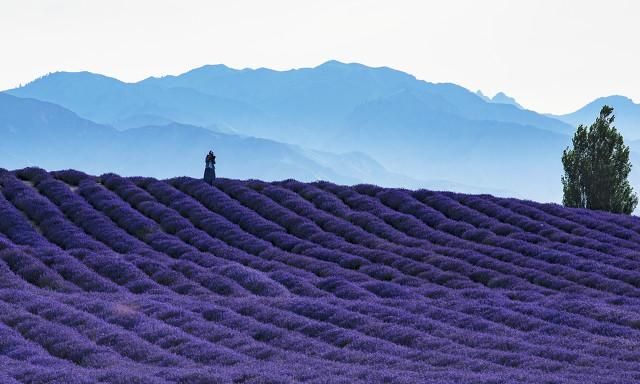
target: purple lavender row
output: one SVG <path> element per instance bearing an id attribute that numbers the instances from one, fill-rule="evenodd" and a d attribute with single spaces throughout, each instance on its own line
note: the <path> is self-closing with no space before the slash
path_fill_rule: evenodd
<path id="1" fill-rule="evenodd" d="M 461 238 L 462 234 L 468 232 L 470 226 L 463 222 L 457 222 L 443 218 L 442 214 L 413 199 L 406 199 L 407 193 L 400 191 L 386 190 L 376 197 L 388 209 L 402 213 L 411 221 L 412 225 L 408 226 L 400 221 L 404 231 L 417 237 L 427 238 L 439 244 L 455 249 L 455 254 L 464 255 L 460 250 L 467 250 L 477 252 L 488 260 L 499 260 L 511 264 L 518 269 L 524 268 L 537 273 L 543 272 L 552 275 L 551 280 L 533 275 L 529 278 L 546 287 L 565 291 L 588 290 L 597 295 L 604 293 L 624 294 L 636 297 L 640 294 L 632 285 L 605 277 L 600 277 L 592 272 L 587 273 L 576 270 L 568 266 L 553 264 L 547 261 L 536 259 L 532 256 L 536 255 L 536 250 L 530 248 L 528 244 L 504 238 L 493 238 L 493 245 L 485 245 L 477 241 Z M 352 197 L 355 192 L 342 187 L 334 186 L 326 186 L 329 190 L 334 189 L 334 193 L 341 193 L 346 200 Z M 562 280 L 568 280 L 572 284 L 568 286 Z M 490 279 L 489 275 L 481 278 Z"/>

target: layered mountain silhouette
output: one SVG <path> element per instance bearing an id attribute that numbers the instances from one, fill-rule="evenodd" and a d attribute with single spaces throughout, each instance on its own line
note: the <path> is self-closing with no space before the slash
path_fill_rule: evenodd
<path id="1" fill-rule="evenodd" d="M 148 126 L 120 131 L 109 126 L 97 124 L 81 118 L 74 113 L 57 105 L 32 99 L 24 99 L 0 93 L 0 129 L 3 139 L 0 143 L 1 152 L 10 156 L 8 160 L 3 160 L 3 167 L 15 168 L 27 165 L 45 164 L 52 169 L 66 168 L 76 166 L 99 173 L 114 169 L 129 175 L 141 169 L 158 177 L 171 177 L 185 174 L 199 177 L 204 154 L 213 144 L 225 161 L 220 163 L 221 173 L 236 174 L 243 179 L 263 175 L 269 179 L 299 178 L 308 180 L 337 178 L 353 183 L 357 178 L 338 174 L 331 169 L 307 158 L 295 147 L 268 140 L 224 134 L 198 127 L 173 123 L 162 126 Z"/>
<path id="2" fill-rule="evenodd" d="M 416 93 L 429 104 L 430 108 L 466 118 L 517 123 L 563 133 L 571 133 L 571 127 L 560 121 L 509 105 L 484 102 L 480 97 L 457 85 L 428 83 L 403 72 L 384 67 L 373 68 L 358 64 L 347 64 L 331 61 L 317 67 L 285 71 L 276 71 L 265 68 L 237 70 L 221 65 L 204 66 L 177 76 L 154 78 L 131 84 L 87 72 L 73 73 L 61 72 L 50 74 L 24 86 L 7 92 L 16 96 L 34 98 L 55 103 L 69 109 L 90 120 L 115 126 L 145 116 L 154 116 L 178 122 L 203 126 L 214 125 L 228 126 L 238 132 L 255 136 L 272 138 L 293 143 L 320 147 L 344 128 L 348 116 L 360 105 L 404 91 Z"/>
<path id="3" fill-rule="evenodd" d="M 344 151 L 367 147 L 367 153 L 380 160 L 390 170 L 418 176 L 429 175 L 434 178 L 459 178 L 469 184 L 485 186 L 494 185 L 514 191 L 526 191 L 526 195 L 541 199 L 550 199 L 560 194 L 561 188 L 559 180 L 562 170 L 560 158 L 563 149 L 569 142 L 569 136 L 558 134 L 550 131 L 508 122 L 467 119 L 454 114 L 429 108 L 429 103 L 413 92 L 402 92 L 387 98 L 370 102 L 359 107 L 349 116 L 350 126 L 336 142 L 336 147 Z"/>
<path id="4" fill-rule="evenodd" d="M 195 126 L 175 123 L 164 125 L 138 127 L 121 131 L 107 125 L 94 123 L 58 105 L 33 99 L 19 98 L 0 92 L 0 139 L 1 167 L 11 169 L 38 165 L 53 169 L 77 168 L 100 174 L 114 170 L 130 176 L 141 170 L 154 177 L 165 178 L 186 175 L 194 177 L 201 177 L 204 153 L 213 146 L 222 160 L 218 163 L 219 173 L 245 179 L 261 177 L 270 180 L 281 180 L 291 178 L 302 180 L 340 180 L 349 184 L 361 183 L 370 180 L 378 180 L 380 184 L 415 188 L 426 186 L 436 189 L 450 189 L 507 194 L 499 189 L 486 189 L 442 181 L 417 180 L 403 175 L 392 173 L 365 154 L 354 152 L 339 154 L 307 149 L 266 139 L 222 133 Z"/>
<path id="5" fill-rule="evenodd" d="M 443 180 L 444 184 L 471 184 L 483 189 L 528 190 L 524 196 L 544 200 L 555 200 L 559 192 L 557 186 L 547 188 L 559 179 L 559 164 L 551 165 L 544 161 L 549 152 L 561 148 L 572 128 L 561 121 L 507 104 L 487 103 L 475 94 L 455 84 L 435 84 L 419 80 L 408 74 L 385 67 L 379 68 L 330 61 L 317 67 L 285 71 L 265 69 L 232 69 L 222 65 L 204 66 L 178 76 L 151 78 L 133 84 L 90 73 L 56 73 L 45 76 L 23 87 L 8 91 L 11 95 L 33 98 L 58 104 L 89 120 L 121 129 L 166 124 L 170 122 L 205 127 L 220 134 L 236 134 L 269 139 L 318 151 L 338 153 L 356 151 L 369 155 L 385 168 L 410 180 Z M 503 146 L 509 149 L 522 143 L 529 146 L 519 151 L 530 157 L 513 163 L 514 169 L 505 169 L 505 162 L 495 160 Z M 537 174 L 537 169 L 544 168 L 547 176 L 536 182 L 544 187 L 531 186 L 531 178 L 503 177 L 515 171 L 516 164 L 526 166 L 518 174 Z M 528 137 L 542 135 L 549 136 L 550 143 L 539 144 L 539 140 Z M 469 171 L 474 173 L 477 184 L 469 183 Z M 366 178 L 369 183 L 382 183 L 374 178 Z M 506 139 L 502 136 L 505 129 L 509 131 Z"/>
<path id="6" fill-rule="evenodd" d="M 207 65 L 176 76 L 154 77 L 135 83 L 127 83 L 98 74 L 61 72 L 50 74 L 6 93 L 22 98 L 31 98 L 56 104 L 77 114 L 76 118 L 109 131 L 109 140 L 128 148 L 106 168 L 124 174 L 146 174 L 162 178 L 178 174 L 197 176 L 202 154 L 215 142 L 228 167 L 228 177 L 295 178 L 305 180 L 326 179 L 341 183 L 359 182 L 410 187 L 450 188 L 466 192 L 501 191 L 540 201 L 560 201 L 561 152 L 569 143 L 577 121 L 590 124 L 598 113 L 586 108 L 571 115 L 547 116 L 523 108 L 512 98 L 500 92 L 491 99 L 454 84 L 425 82 L 406 73 L 385 67 L 374 68 L 363 65 L 330 61 L 316 67 L 282 71 L 267 69 L 233 69 L 223 65 Z M 140 147 L 149 147 L 163 155 L 181 159 L 166 165 L 167 174 L 154 173 L 155 166 L 136 157 L 138 149 L 141 158 L 153 157 L 154 152 Z M 626 122 L 624 105 L 615 106 L 619 125 Z M 598 109 L 610 100 L 595 100 L 593 108 Z M 116 167 L 119 160 L 126 167 L 139 167 L 134 171 Z M 83 168 L 75 163 L 64 168 Z M 107 151 L 107 144 L 97 149 Z M 87 169 L 97 174 L 100 169 Z"/>
<path id="7" fill-rule="evenodd" d="M 153 124 L 163 124 L 174 122 L 207 126 L 213 122 L 231 125 L 245 125 L 245 120 L 254 121 L 261 119 L 260 112 L 241 102 L 204 94 L 193 89 L 181 87 L 167 88 L 144 84 L 129 84 L 106 76 L 85 72 L 56 72 L 29 83 L 27 86 L 6 92 L 15 96 L 32 98 L 57 104 L 75 112 L 82 117 L 98 123 L 111 125 L 117 128 L 128 128 Z"/>

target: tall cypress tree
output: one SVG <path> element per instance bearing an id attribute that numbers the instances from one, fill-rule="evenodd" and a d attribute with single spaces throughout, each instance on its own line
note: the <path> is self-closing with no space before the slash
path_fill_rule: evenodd
<path id="1" fill-rule="evenodd" d="M 614 120 L 613 108 L 605 105 L 594 123 L 589 128 L 580 124 L 572 140 L 573 148 L 567 148 L 563 151 L 562 160 L 564 171 L 562 178 L 563 190 L 563 205 L 570 207 L 576 207 L 630 214 L 636 207 L 638 199 L 628 181 L 628 176 L 631 170 L 631 164 L 629 160 L 629 147 L 624 145 L 623 137 L 612 124 Z"/>

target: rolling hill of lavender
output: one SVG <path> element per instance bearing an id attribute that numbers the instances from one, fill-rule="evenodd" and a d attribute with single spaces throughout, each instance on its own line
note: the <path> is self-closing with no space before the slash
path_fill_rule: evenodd
<path id="1" fill-rule="evenodd" d="M 71 170 L 50 172 L 35 167 L 12 171 L 0 169 L 0 383 L 631 383 L 640 381 L 640 218 L 483 195 L 383 188 L 371 185 L 342 186 L 326 182 L 216 180 L 213 186 L 189 177 L 160 180 L 146 177 L 94 176 Z"/>

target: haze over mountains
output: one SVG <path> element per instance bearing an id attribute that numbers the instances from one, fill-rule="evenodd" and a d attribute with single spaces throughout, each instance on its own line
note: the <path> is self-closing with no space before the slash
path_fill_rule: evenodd
<path id="1" fill-rule="evenodd" d="M 616 116 L 615 121 L 615 125 L 627 141 L 640 140 L 640 104 L 637 104 L 627 97 L 618 95 L 611 95 L 613 96 L 603 97 L 597 99 L 574 112 L 556 117 L 561 120 L 576 127 L 581 124 L 588 125 L 592 123 L 594 119 L 598 114 L 603 105 L 608 105 L 613 107 Z"/>
<path id="2" fill-rule="evenodd" d="M 173 123 L 162 126 L 148 126 L 119 131 L 107 125 L 102 125 L 79 117 L 73 112 L 54 104 L 33 99 L 24 99 L 0 93 L 0 133 L 4 139 L 0 143 L 0 151 L 10 157 L 3 159 L 3 166 L 35 165 L 44 164 L 53 169 L 68 168 L 70 164 L 76 164 L 85 169 L 101 173 L 112 170 L 129 174 L 143 173 L 163 177 L 182 175 L 201 176 L 201 156 L 215 143 L 220 158 L 232 160 L 219 163 L 219 172 L 237 175 L 241 178 L 251 178 L 259 174 L 268 179 L 296 178 L 305 180 L 316 179 L 333 179 L 351 183 L 360 182 L 359 173 L 375 178 L 379 177 L 387 183 L 407 181 L 386 171 L 378 164 L 364 155 L 355 153 L 343 155 L 308 150 L 264 139 L 225 134 L 194 126 Z M 349 169 L 349 174 L 338 173 L 325 164 L 340 163 Z"/>
<path id="3" fill-rule="evenodd" d="M 548 116 L 524 109 L 512 98 L 500 92 L 491 99 L 454 84 L 435 84 L 419 80 L 408 74 L 385 67 L 379 68 L 330 61 L 314 68 L 278 71 L 263 68 L 238 70 L 221 65 L 204 66 L 180 75 L 146 79 L 137 83 L 127 83 L 97 74 L 58 72 L 43 77 L 23 87 L 7 91 L 9 95 L 57 104 L 61 110 L 53 111 L 51 104 L 28 102 L 33 111 L 14 112 L 10 121 L 0 116 L 0 129 L 16 131 L 23 112 L 28 135 L 3 145 L 2 151 L 9 154 L 8 168 L 24 167 L 29 162 L 51 168 L 78 168 L 94 173 L 111 170 L 127 175 L 138 174 L 160 177 L 183 175 L 199 176 L 203 154 L 211 147 L 218 152 L 220 172 L 228 177 L 272 179 L 297 178 L 303 180 L 326 179 L 341 183 L 365 182 L 383 185 L 453 189 L 465 192 L 484 192 L 513 195 L 541 201 L 560 201 L 561 152 L 569 143 L 577 121 L 588 124 L 592 122 L 603 102 L 614 106 L 621 131 L 632 140 L 640 114 L 638 105 L 615 99 L 598 100 L 573 114 L 561 116 Z M 69 143 L 80 149 L 62 157 L 58 153 L 43 162 L 34 158 L 48 142 L 29 139 L 39 129 L 48 131 L 41 137 L 57 136 L 49 145 L 63 147 Z M 65 117 L 60 120 L 47 117 L 38 121 L 35 117 L 55 113 Z M 92 135 L 69 127 L 93 127 Z M 10 104 L 20 102 L 5 95 L 0 102 Z"/>

